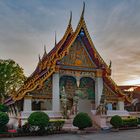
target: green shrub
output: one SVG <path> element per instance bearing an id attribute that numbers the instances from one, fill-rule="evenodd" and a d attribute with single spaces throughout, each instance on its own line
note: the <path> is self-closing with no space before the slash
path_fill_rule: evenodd
<path id="1" fill-rule="evenodd" d="M 28 121 L 28 123 L 33 126 L 44 127 L 46 127 L 48 125 L 49 119 L 48 115 L 46 113 L 42 112 L 34 112 L 29 116 Z"/>
<path id="2" fill-rule="evenodd" d="M 0 132 L 7 132 L 8 130 L 7 126 L 5 125 L 9 122 L 9 118 L 8 115 L 4 112 L 0 112 Z"/>
<path id="3" fill-rule="evenodd" d="M 140 126 L 140 118 L 138 118 L 138 123 Z"/>
<path id="4" fill-rule="evenodd" d="M 8 128 L 5 124 L 4 126 L 0 126 L 0 133 L 7 132 L 8 132 Z"/>
<path id="5" fill-rule="evenodd" d="M 9 115 L 8 117 L 7 113 L 3 112 L 0 112 L 0 127 L 2 127 L 6 125 L 9 121 Z"/>
<path id="6" fill-rule="evenodd" d="M 123 119 L 123 127 L 131 127 L 139 125 L 138 124 L 138 119 L 136 118 L 125 118 L 127 119 Z"/>
<path id="7" fill-rule="evenodd" d="M 8 106 L 1 104 L 0 105 L 0 111 L 3 112 L 8 112 L 9 109 Z"/>
<path id="8" fill-rule="evenodd" d="M 21 128 L 21 133 L 30 133 L 30 126 L 28 122 L 26 122 Z"/>
<path id="9" fill-rule="evenodd" d="M 118 128 L 122 126 L 123 122 L 121 117 L 117 115 L 116 115 L 112 117 L 110 121 L 110 123 L 114 128 Z"/>
<path id="10" fill-rule="evenodd" d="M 39 135 L 41 135 L 45 133 L 45 127 L 47 127 L 49 122 L 49 117 L 46 113 L 42 112 L 34 112 L 29 116 L 28 121 L 28 122 L 31 128 L 33 126 L 34 128 L 34 126 L 38 127 L 38 130 L 37 131 Z"/>
<path id="11" fill-rule="evenodd" d="M 83 130 L 85 128 L 93 126 L 92 125 L 92 121 L 90 117 L 89 117 L 87 113 L 86 113 L 80 112 L 82 113 L 78 113 L 75 117 L 73 121 L 73 125 L 79 128 L 79 130 Z"/>
<path id="12" fill-rule="evenodd" d="M 51 133 L 56 133 L 56 132 L 61 130 L 65 122 L 64 120 L 50 120 L 48 125 L 47 128 L 47 132 L 53 134 Z"/>

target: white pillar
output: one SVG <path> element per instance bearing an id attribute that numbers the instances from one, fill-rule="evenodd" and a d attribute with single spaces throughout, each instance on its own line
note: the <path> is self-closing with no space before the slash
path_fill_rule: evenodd
<path id="1" fill-rule="evenodd" d="M 52 86 L 52 95 L 53 93 L 52 98 L 52 110 L 55 112 L 59 112 L 60 110 L 60 97 L 59 82 L 59 73 L 54 73 L 53 76 L 52 81 L 53 79 Z"/>
<path id="2" fill-rule="evenodd" d="M 124 101 L 118 101 L 118 109 L 120 110 L 124 110 Z"/>
<path id="3" fill-rule="evenodd" d="M 23 111 L 32 111 L 32 100 L 30 96 L 30 98 L 28 97 L 24 97 L 24 102 Z"/>
<path id="4" fill-rule="evenodd" d="M 103 90 L 103 81 L 102 77 L 97 77 L 95 83 L 95 107 L 97 108 L 98 107 L 100 103 L 101 97 Z"/>

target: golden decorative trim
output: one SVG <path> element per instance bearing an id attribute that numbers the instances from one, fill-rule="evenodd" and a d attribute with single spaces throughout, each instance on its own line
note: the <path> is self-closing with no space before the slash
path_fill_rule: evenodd
<path id="1" fill-rule="evenodd" d="M 118 101 L 125 101 L 125 97 L 121 97 L 123 98 L 118 98 Z"/>
<path id="2" fill-rule="evenodd" d="M 32 96 L 32 99 L 52 99 L 52 94 L 47 94 L 49 95 L 40 95 Z"/>
<path id="3" fill-rule="evenodd" d="M 25 95 L 27 93 L 37 88 L 37 86 L 41 86 L 40 87 L 42 86 L 44 81 L 51 76 L 56 69 L 55 68 L 57 60 L 60 60 L 63 56 L 64 58 L 65 53 L 62 52 L 58 57 L 58 52 L 61 47 L 64 43 L 68 36 L 68 35 L 73 33 L 73 30 L 71 24 L 69 23 L 65 33 L 62 39 L 58 44 L 59 46 L 56 52 L 56 53 L 49 57 L 47 61 L 43 64 L 41 63 L 39 66 L 40 70 L 42 70 L 46 68 L 48 68 L 49 69 L 47 73 L 41 78 L 40 79 L 39 75 L 36 75 L 30 80 L 26 83 L 18 90 L 16 95 L 12 97 L 14 101 L 19 100 L 21 100 Z"/>
<path id="4" fill-rule="evenodd" d="M 96 77 L 102 77 L 103 75 L 103 71 L 99 69 L 96 71 Z"/>
<path id="5" fill-rule="evenodd" d="M 24 99 L 32 99 L 32 96 L 28 95 L 24 96 Z"/>

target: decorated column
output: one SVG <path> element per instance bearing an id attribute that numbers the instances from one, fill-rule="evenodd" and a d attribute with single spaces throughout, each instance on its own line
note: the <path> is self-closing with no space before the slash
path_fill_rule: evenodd
<path id="1" fill-rule="evenodd" d="M 32 96 L 25 96 L 24 98 L 24 102 L 23 111 L 32 111 Z"/>
<path id="2" fill-rule="evenodd" d="M 52 81 L 53 79 L 52 86 L 52 95 L 53 93 L 52 98 L 52 110 L 55 112 L 59 112 L 60 110 L 60 97 L 59 82 L 59 73 L 54 73 L 53 76 Z"/>
<path id="3" fill-rule="evenodd" d="M 103 83 L 102 72 L 103 71 L 99 70 L 96 72 L 96 76 L 95 87 L 95 107 L 97 108 L 100 104 L 101 97 L 103 90 Z"/>

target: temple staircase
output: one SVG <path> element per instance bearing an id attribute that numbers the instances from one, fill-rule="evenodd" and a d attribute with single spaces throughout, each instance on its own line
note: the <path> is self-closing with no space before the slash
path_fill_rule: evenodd
<path id="1" fill-rule="evenodd" d="M 132 116 L 128 111 L 124 110 L 109 110 L 108 109 L 107 114 L 103 115 L 99 114 L 96 114 L 96 110 L 92 110 L 91 113 L 92 111 L 93 120 L 95 124 L 99 127 L 105 129 L 103 128 L 107 129 L 105 128 L 110 128 L 111 127 L 110 122 L 111 117 L 115 115 L 118 115 L 122 117 L 123 118 L 125 118 L 129 116 Z"/>
<path id="2" fill-rule="evenodd" d="M 74 115 L 70 115 L 72 116 L 69 116 L 69 119 L 65 119 L 65 123 L 63 127 L 63 129 L 72 131 L 73 130 L 78 128 L 74 126 L 73 127 L 73 123 Z"/>

